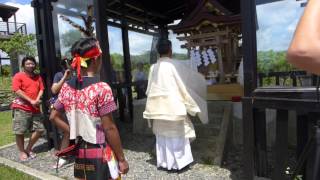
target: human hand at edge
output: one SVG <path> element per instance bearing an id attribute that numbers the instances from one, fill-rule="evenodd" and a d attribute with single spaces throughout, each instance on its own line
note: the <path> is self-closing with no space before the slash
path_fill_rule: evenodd
<path id="1" fill-rule="evenodd" d="M 129 165 L 127 161 L 125 160 L 121 161 L 118 162 L 119 170 L 120 174 L 126 174 L 129 170 Z"/>

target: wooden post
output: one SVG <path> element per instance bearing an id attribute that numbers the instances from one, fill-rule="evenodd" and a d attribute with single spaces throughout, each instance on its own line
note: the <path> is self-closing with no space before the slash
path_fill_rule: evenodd
<path id="1" fill-rule="evenodd" d="M 17 27 L 16 14 L 14 14 L 14 22 L 15 28 L 15 32 L 17 32 Z"/>
<path id="2" fill-rule="evenodd" d="M 254 147 L 255 137 L 254 128 L 253 109 L 252 102 L 251 98 L 246 97 L 242 99 L 243 110 L 242 111 L 244 116 L 243 121 L 242 127 L 243 129 L 243 143 L 244 149 L 243 160 L 244 164 L 243 169 L 244 175 L 244 179 L 249 180 L 253 180 L 255 172 L 254 167 L 254 151 L 255 145 Z"/>
<path id="3" fill-rule="evenodd" d="M 265 109 L 255 109 L 253 110 L 254 116 L 254 123 L 256 139 L 255 138 L 255 143 L 256 155 L 255 153 L 256 159 L 257 171 L 257 175 L 261 177 L 267 177 L 267 164 L 268 166 L 267 159 L 267 145 L 266 126 L 266 113 Z"/>
<path id="4" fill-rule="evenodd" d="M 287 165 L 288 157 L 288 110 L 285 110 L 277 109 L 276 122 L 276 132 L 275 153 L 275 158 L 274 167 L 273 178 L 271 179 L 279 180 L 286 179 L 286 177 L 285 173 Z"/>
<path id="5" fill-rule="evenodd" d="M 159 31 L 160 35 L 160 38 L 168 39 L 168 35 L 169 35 L 168 31 L 168 27 L 165 25 L 161 25 L 160 28 L 160 33 Z"/>
<path id="6" fill-rule="evenodd" d="M 7 35 L 10 35 L 9 22 L 8 21 L 6 22 L 7 26 Z"/>
<path id="7" fill-rule="evenodd" d="M 221 83 L 221 84 L 225 82 L 225 77 L 223 63 L 222 54 L 221 50 L 222 46 L 220 37 L 217 37 L 218 44 L 217 49 L 218 60 L 219 70 L 219 83 Z"/>
<path id="8" fill-rule="evenodd" d="M 132 81 L 131 68 L 130 49 L 129 45 L 128 28 L 127 20 L 124 17 L 126 12 L 123 11 L 122 14 L 121 26 L 122 34 L 123 51 L 124 57 L 124 62 L 125 78 L 125 82 L 127 91 L 128 101 L 128 105 L 130 116 L 130 120 L 128 121 L 132 121 L 133 117 L 133 105 L 132 100 L 133 102 L 132 91 Z M 125 0 L 123 0 L 121 1 L 122 7 L 124 7 Z"/>
<path id="9" fill-rule="evenodd" d="M 102 52 L 102 64 L 100 74 L 100 78 L 102 81 L 110 83 L 112 78 L 111 67 L 109 45 L 108 37 L 107 22 L 107 15 L 106 13 L 107 1 L 94 0 L 93 2 L 94 8 L 94 13 L 96 29 L 96 36 L 100 44 L 100 45 Z"/>
<path id="10" fill-rule="evenodd" d="M 50 88 L 52 84 L 53 76 L 57 69 L 56 55 L 55 50 L 55 42 L 53 29 L 52 18 L 52 6 L 50 1 L 44 0 L 34 0 L 30 3 L 34 9 L 35 24 L 37 37 L 37 45 L 39 61 L 40 73 L 42 77 L 45 84 L 45 89 L 42 102 L 46 102 L 51 96 Z M 58 150 L 58 142 L 57 135 L 53 127 L 48 118 L 48 106 L 44 103 L 42 103 L 42 109 L 44 113 L 45 118 L 44 119 L 44 124 L 48 133 L 47 132 L 48 145 L 50 148 L 54 146 Z"/>
<path id="11" fill-rule="evenodd" d="M 231 37 L 229 29 L 230 28 L 226 27 L 226 31 L 227 35 L 226 36 L 227 40 L 227 44 L 225 44 L 225 49 L 226 61 L 225 65 L 228 66 L 223 69 L 228 73 L 230 73 L 234 72 L 235 68 L 234 69 L 232 60 L 234 60 L 233 56 L 232 55 L 232 35 Z"/>

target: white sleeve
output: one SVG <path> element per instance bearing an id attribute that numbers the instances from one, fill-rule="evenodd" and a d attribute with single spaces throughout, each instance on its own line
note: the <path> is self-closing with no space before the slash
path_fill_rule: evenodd
<path id="1" fill-rule="evenodd" d="M 185 84 L 182 80 L 174 67 L 172 67 L 173 76 L 176 82 L 180 92 L 181 93 L 183 98 L 184 98 L 184 103 L 186 107 L 187 111 L 190 115 L 194 116 L 201 111 L 199 107 L 192 97 L 191 96 L 187 90 Z"/>

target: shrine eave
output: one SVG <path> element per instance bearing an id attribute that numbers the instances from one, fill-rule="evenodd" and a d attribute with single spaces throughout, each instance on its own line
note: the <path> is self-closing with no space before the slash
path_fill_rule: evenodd
<path id="1" fill-rule="evenodd" d="M 217 24 L 222 25 L 220 24 L 227 25 L 240 24 L 241 22 L 241 17 L 240 15 L 224 16 L 213 16 L 208 13 L 207 14 L 199 16 L 198 16 L 191 21 L 187 21 L 185 22 L 181 21 L 178 25 L 169 26 L 169 29 L 172 29 L 175 33 L 179 33 L 183 32 L 187 30 L 194 29 L 203 23 L 207 21 L 210 24 Z"/>

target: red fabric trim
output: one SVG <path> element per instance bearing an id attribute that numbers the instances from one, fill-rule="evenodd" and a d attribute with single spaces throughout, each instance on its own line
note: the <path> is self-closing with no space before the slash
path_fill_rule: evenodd
<path id="1" fill-rule="evenodd" d="M 94 149 L 79 149 L 78 153 L 77 158 L 84 158 L 91 159 L 102 158 L 103 156 L 103 148 L 96 148 Z"/>
<path id="2" fill-rule="evenodd" d="M 75 54 L 74 57 L 72 64 L 71 63 L 72 68 L 76 69 L 77 71 L 77 76 L 78 80 L 82 82 L 81 71 L 81 57 L 84 58 L 95 58 L 101 55 L 101 51 L 99 47 L 96 46 L 94 47 L 88 51 L 82 56 L 78 55 L 80 54 Z"/>
<path id="3" fill-rule="evenodd" d="M 87 149 L 79 149 L 77 156 L 77 158 L 84 158 L 91 159 L 102 158 L 102 159 L 107 161 L 111 161 L 112 155 L 112 150 L 110 146 L 108 144 L 105 148 L 101 148 Z"/>

